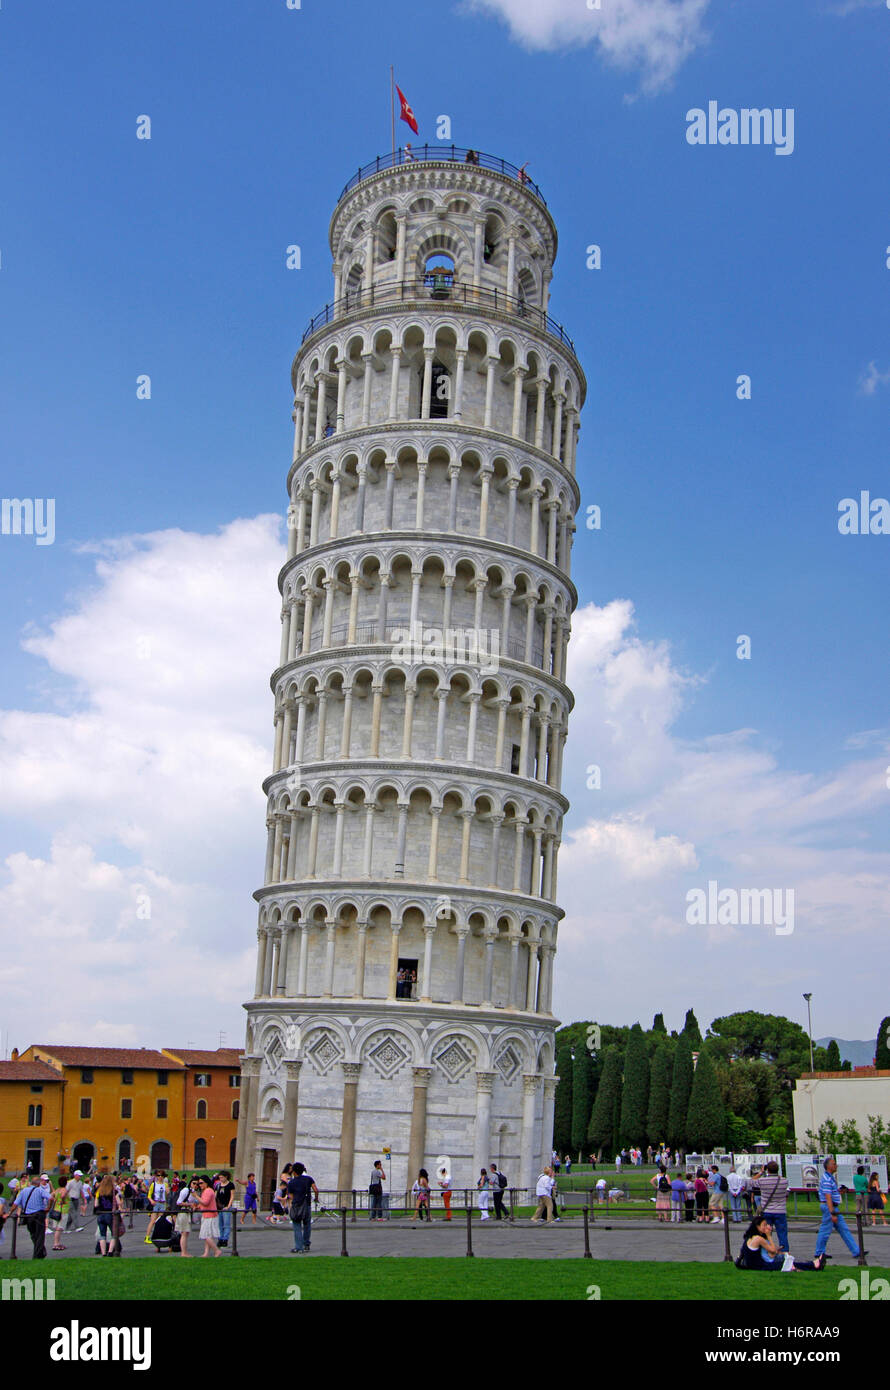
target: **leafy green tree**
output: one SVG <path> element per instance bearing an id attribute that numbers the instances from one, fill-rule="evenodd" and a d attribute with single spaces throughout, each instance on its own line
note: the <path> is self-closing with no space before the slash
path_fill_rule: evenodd
<path id="1" fill-rule="evenodd" d="M 839 1130 L 840 1152 L 854 1154 L 864 1151 L 864 1145 L 861 1135 L 855 1122 L 850 1119 L 842 1123 Z"/>
<path id="2" fill-rule="evenodd" d="M 556 1054 L 556 1070 L 560 1079 L 557 1085 L 554 1103 L 554 1130 L 553 1143 L 559 1152 L 564 1153 L 571 1149 L 572 1135 L 572 1093 L 573 1069 L 571 1044 L 567 1041 L 561 1041 L 558 1034 Z"/>
<path id="3" fill-rule="evenodd" d="M 693 1050 L 700 1048 L 703 1040 L 699 1025 L 694 1012 L 692 1008 L 687 1010 L 684 1023 L 683 1033 L 688 1037 Z"/>
<path id="4" fill-rule="evenodd" d="M 726 1112 L 725 1141 L 728 1151 L 736 1153 L 750 1153 L 757 1138 L 757 1134 L 754 1128 L 741 1117 L 732 1112 Z"/>
<path id="5" fill-rule="evenodd" d="M 832 1071 L 841 1071 L 841 1057 L 838 1044 L 835 1039 L 831 1039 L 826 1050 L 827 1052 L 827 1070 Z"/>
<path id="6" fill-rule="evenodd" d="M 615 1146 L 616 1106 L 620 1105 L 622 1086 L 623 1052 L 616 1044 L 606 1048 L 601 1079 L 594 1103 L 587 1135 L 594 1148 L 607 1152 Z"/>
<path id="7" fill-rule="evenodd" d="M 702 1152 L 709 1152 L 724 1144 L 726 1131 L 726 1114 L 713 1064 L 706 1050 L 702 1050 L 699 1055 L 693 1078 L 686 1125 L 686 1140 L 688 1144 Z"/>
<path id="8" fill-rule="evenodd" d="M 578 1048 L 575 1052 L 572 1068 L 572 1109 L 571 1138 L 572 1148 L 579 1151 L 583 1148 L 591 1115 L 591 1092 L 590 1055 L 586 1048 Z"/>
<path id="9" fill-rule="evenodd" d="M 767 1146 L 768 1152 L 773 1153 L 785 1154 L 792 1151 L 788 1129 L 785 1123 L 781 1121 L 777 1121 L 768 1126 L 764 1131 L 763 1138 Z"/>
<path id="10" fill-rule="evenodd" d="M 650 1070 L 646 1040 L 639 1023 L 632 1026 L 624 1060 L 624 1078 L 619 1127 L 619 1140 L 622 1145 L 643 1145 L 646 1141 Z"/>
<path id="11" fill-rule="evenodd" d="M 663 1040 L 658 1045 L 651 1064 L 649 1099 L 646 1127 L 649 1142 L 655 1145 L 665 1140 L 667 1135 L 670 1103 L 671 1058 L 668 1044 Z"/>
<path id="12" fill-rule="evenodd" d="M 848 1059 L 844 1059 L 841 1066 L 841 1072 L 848 1072 L 852 1071 L 852 1062 Z"/>
<path id="13" fill-rule="evenodd" d="M 870 1115 L 867 1116 L 869 1123 L 869 1129 L 867 1137 L 867 1149 L 870 1154 L 884 1154 L 890 1159 L 890 1126 L 883 1117 Z"/>
<path id="14" fill-rule="evenodd" d="M 890 1015 L 881 1021 L 876 1039 L 875 1058 L 875 1066 L 880 1069 L 890 1069 Z"/>
<path id="15" fill-rule="evenodd" d="M 674 1056 L 668 1124 L 668 1143 L 681 1148 L 687 1144 L 686 1121 L 693 1080 L 693 1068 L 692 1049 L 688 1036 L 683 1032 L 678 1040 Z"/>
<path id="16" fill-rule="evenodd" d="M 654 1017 L 651 1031 L 655 1033 L 667 1034 L 667 1030 L 662 1012 L 658 1012 Z"/>

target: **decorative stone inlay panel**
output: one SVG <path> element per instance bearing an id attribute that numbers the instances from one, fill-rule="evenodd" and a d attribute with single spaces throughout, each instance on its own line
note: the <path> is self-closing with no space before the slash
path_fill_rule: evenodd
<path id="1" fill-rule="evenodd" d="M 305 1055 L 313 1070 L 322 1076 L 327 1074 L 335 1064 L 343 1058 L 344 1052 L 341 1044 L 334 1034 L 326 1030 L 322 1030 L 312 1036 L 305 1050 Z"/>
<path id="2" fill-rule="evenodd" d="M 443 1040 L 436 1052 L 433 1060 L 443 1073 L 449 1083 L 458 1083 L 475 1063 L 475 1057 L 459 1037 L 450 1037 Z"/>
<path id="3" fill-rule="evenodd" d="M 522 1064 L 522 1060 L 514 1047 L 508 1043 L 495 1059 L 495 1067 L 500 1074 L 505 1084 L 510 1085 L 520 1071 Z"/>
<path id="4" fill-rule="evenodd" d="M 363 1057 L 370 1062 L 375 1071 L 386 1080 L 392 1077 L 408 1062 L 410 1055 L 403 1043 L 388 1032 L 372 1035 L 363 1051 Z"/>

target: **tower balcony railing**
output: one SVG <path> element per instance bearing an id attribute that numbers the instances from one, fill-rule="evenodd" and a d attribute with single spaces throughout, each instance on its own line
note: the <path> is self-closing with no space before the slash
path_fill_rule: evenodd
<path id="1" fill-rule="evenodd" d="M 497 311 L 519 318 L 556 340 L 575 355 L 574 342 L 560 324 L 542 309 L 529 303 L 523 296 L 512 296 L 501 290 L 457 282 L 449 276 L 432 273 L 420 279 L 374 284 L 369 287 L 349 290 L 314 316 L 302 335 L 301 346 L 318 330 L 354 312 L 397 302 L 415 305 L 432 301 L 438 306 L 445 302 Z"/>
<path id="2" fill-rule="evenodd" d="M 347 182 L 337 200 L 338 205 L 349 192 L 364 180 L 386 170 L 410 164 L 428 163 L 443 164 L 459 163 L 467 166 L 484 168 L 515 179 L 546 208 L 546 201 L 538 185 L 526 174 L 525 170 L 501 158 L 469 148 L 437 144 L 433 145 L 413 146 L 378 156 L 375 160 L 361 167 Z"/>

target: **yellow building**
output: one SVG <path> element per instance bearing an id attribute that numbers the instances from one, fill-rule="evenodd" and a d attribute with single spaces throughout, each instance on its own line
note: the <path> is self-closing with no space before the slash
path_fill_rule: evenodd
<path id="1" fill-rule="evenodd" d="M 61 1129 L 63 1081 L 55 1069 L 40 1060 L 16 1060 L 0 1062 L 0 1170 L 8 1177 L 28 1170 L 39 1172 L 57 1166 L 62 1148 Z"/>
<path id="2" fill-rule="evenodd" d="M 46 1064 L 62 1082 L 59 1107 L 58 1142 L 51 1155 L 52 1166 L 56 1166 L 59 1153 L 70 1155 L 70 1165 L 86 1172 L 94 1158 L 99 1170 L 135 1168 L 140 1157 L 147 1156 L 151 1168 L 176 1169 L 186 1165 L 184 1096 L 186 1068 L 174 1058 L 157 1050 L 33 1045 L 16 1060 L 18 1065 L 28 1062 Z"/>

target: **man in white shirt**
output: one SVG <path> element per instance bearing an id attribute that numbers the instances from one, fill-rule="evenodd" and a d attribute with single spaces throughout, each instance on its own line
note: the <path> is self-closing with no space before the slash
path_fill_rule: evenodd
<path id="1" fill-rule="evenodd" d="M 68 1183 L 66 1188 L 70 1204 L 65 1230 L 68 1231 L 74 1229 L 79 1230 L 83 1229 L 83 1225 L 78 1225 L 81 1201 L 83 1192 L 82 1174 L 81 1170 L 76 1170 L 73 1177 Z"/>
<path id="2" fill-rule="evenodd" d="M 552 1190 L 554 1183 L 552 1168 L 546 1168 L 538 1177 L 536 1187 L 536 1196 L 538 1200 L 538 1204 L 532 1219 L 533 1224 L 539 1222 L 543 1212 L 548 1222 L 553 1218 Z"/>
<path id="3" fill-rule="evenodd" d="M 607 1182 L 605 1178 L 600 1178 L 596 1184 L 596 1189 L 598 1201 L 605 1202 L 606 1198 Z"/>
<path id="4" fill-rule="evenodd" d="M 727 1176 L 732 1222 L 737 1223 L 742 1220 L 741 1213 L 742 1196 L 748 1185 L 746 1179 L 736 1171 L 732 1171 Z"/>

